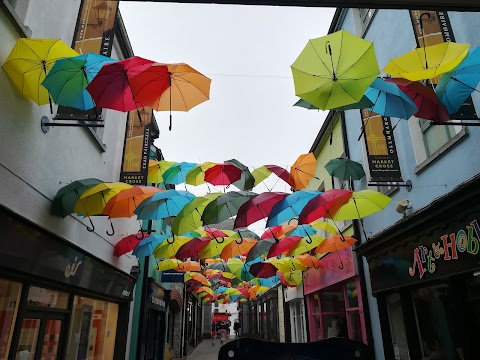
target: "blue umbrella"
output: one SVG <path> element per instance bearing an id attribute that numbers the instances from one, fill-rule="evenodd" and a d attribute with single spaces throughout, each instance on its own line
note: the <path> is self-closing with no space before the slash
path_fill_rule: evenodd
<path id="1" fill-rule="evenodd" d="M 172 236 L 171 234 L 167 235 L 152 235 L 143 239 L 135 248 L 132 253 L 134 255 L 138 257 L 138 258 L 142 257 L 149 256 L 153 253 L 153 250 L 161 243 Z"/>
<path id="2" fill-rule="evenodd" d="M 241 269 L 241 273 L 240 276 L 241 280 L 248 281 L 250 281 L 254 279 L 255 278 L 250 272 L 250 266 L 263 260 L 261 258 L 257 258 L 244 264 Z"/>
<path id="3" fill-rule="evenodd" d="M 186 182 L 186 174 L 198 164 L 194 163 L 180 162 L 173 165 L 167 170 L 163 174 L 164 183 L 167 184 L 177 185 Z"/>
<path id="4" fill-rule="evenodd" d="M 193 200 L 196 196 L 189 192 L 180 190 L 174 190 L 172 189 L 157 193 L 141 202 L 134 211 L 138 218 L 144 220 L 153 220 L 164 219 L 172 216 L 176 216 L 183 208 L 187 204 Z"/>
<path id="5" fill-rule="evenodd" d="M 257 278 L 253 281 L 252 282 L 256 285 L 271 287 L 275 285 L 280 282 L 280 277 L 278 274 L 274 276 L 267 278 Z"/>
<path id="6" fill-rule="evenodd" d="M 436 89 L 437 98 L 445 105 L 450 115 L 457 112 L 468 97 L 475 91 L 480 81 L 480 48 L 478 47 L 469 52 L 466 58 L 452 71 L 443 75 Z"/>
<path id="7" fill-rule="evenodd" d="M 301 212 L 308 202 L 313 198 L 321 194 L 321 192 L 317 191 L 297 191 L 292 194 L 287 196 L 275 204 L 270 212 L 266 226 L 269 227 L 280 225 L 285 222 L 298 217 Z"/>
<path id="8" fill-rule="evenodd" d="M 366 109 L 368 109 L 380 115 L 397 118 L 408 119 L 419 110 L 411 98 L 407 95 L 395 84 L 377 78 L 366 91 L 365 96 L 371 100 L 374 105 Z"/>
<path id="9" fill-rule="evenodd" d="M 67 106 L 83 110 L 88 110 L 94 108 L 95 104 L 91 96 L 86 89 L 87 86 L 97 74 L 104 64 L 118 61 L 92 52 L 82 55 L 68 58 L 64 58 L 57 60 L 45 79 L 42 84 L 49 92 L 56 104 Z"/>
<path id="10" fill-rule="evenodd" d="M 314 235 L 318 232 L 317 231 L 313 226 L 307 225 L 300 225 L 302 226 L 297 226 L 296 228 L 286 233 L 287 236 L 298 236 L 305 237 L 310 235 Z"/>

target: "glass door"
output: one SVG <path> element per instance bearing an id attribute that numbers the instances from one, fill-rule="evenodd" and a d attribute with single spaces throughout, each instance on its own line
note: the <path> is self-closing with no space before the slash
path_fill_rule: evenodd
<path id="1" fill-rule="evenodd" d="M 15 360 L 55 360 L 61 357 L 62 346 L 64 340 L 62 335 L 66 333 L 64 328 L 66 315 L 62 313 L 36 312 L 26 311 L 22 320 L 18 342 L 15 352 Z"/>

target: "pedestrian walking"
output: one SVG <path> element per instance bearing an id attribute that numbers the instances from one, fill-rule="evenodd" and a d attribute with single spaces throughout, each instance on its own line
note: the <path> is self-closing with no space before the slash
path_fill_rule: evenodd
<path id="1" fill-rule="evenodd" d="M 212 322 L 211 327 L 212 346 L 215 346 L 215 341 L 217 334 L 217 327 L 215 323 L 216 322 Z"/>
<path id="2" fill-rule="evenodd" d="M 234 325 L 235 337 L 237 340 L 240 336 L 240 333 L 241 325 L 238 319 L 236 319 Z"/>

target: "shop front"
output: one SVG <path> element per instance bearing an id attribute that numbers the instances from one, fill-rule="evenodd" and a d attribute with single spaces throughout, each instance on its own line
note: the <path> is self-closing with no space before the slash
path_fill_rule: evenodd
<path id="1" fill-rule="evenodd" d="M 34 360 L 39 359 L 125 359 L 130 302 L 135 278 L 90 255 L 86 252 L 47 232 L 2 208 L 0 208 L 0 306 L 0 359 Z"/>
<path id="2" fill-rule="evenodd" d="M 309 341 L 315 341 L 333 337 L 345 337 L 367 344 L 365 324 L 359 277 L 356 273 L 354 256 L 351 248 L 347 248 L 328 255 L 321 259 L 321 265 L 318 269 L 312 268 L 305 272 L 303 281 L 308 313 Z"/>
<path id="3" fill-rule="evenodd" d="M 258 336 L 258 320 L 257 303 L 255 300 L 251 300 L 247 302 L 240 302 L 238 306 L 239 306 L 239 319 L 241 326 L 241 336 L 246 337 L 253 337 Z"/>
<path id="4" fill-rule="evenodd" d="M 479 178 L 461 186 L 445 196 L 433 202 L 428 206 L 393 226 L 363 245 L 359 250 L 368 259 L 373 294 L 377 298 L 386 359 L 457 359 L 466 360 L 479 358 L 478 342 L 477 335 L 480 331 L 480 223 L 480 201 Z"/>
<path id="5" fill-rule="evenodd" d="M 307 343 L 306 321 L 305 316 L 304 300 L 303 287 L 294 287 L 292 288 L 287 288 L 284 293 L 285 299 L 285 306 L 290 316 L 290 329 L 286 328 L 286 332 L 290 331 L 290 336 L 291 342 L 296 343 Z"/>
<path id="6" fill-rule="evenodd" d="M 258 309 L 259 336 L 265 340 L 269 341 L 280 342 L 279 322 L 278 303 L 278 291 L 276 286 L 264 294 L 259 297 L 257 301 Z"/>

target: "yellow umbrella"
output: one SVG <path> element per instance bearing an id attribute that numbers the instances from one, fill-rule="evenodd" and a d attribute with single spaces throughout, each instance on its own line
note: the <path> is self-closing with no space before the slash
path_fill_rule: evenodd
<path id="1" fill-rule="evenodd" d="M 175 259 L 169 259 L 161 261 L 158 265 L 157 264 L 156 270 L 160 271 L 164 271 L 173 269 L 181 265 L 182 263 L 182 261 Z"/>
<path id="2" fill-rule="evenodd" d="M 321 229 L 329 233 L 334 235 L 338 234 L 338 230 L 335 227 L 335 226 L 327 222 L 323 221 L 318 221 L 318 220 L 311 223 L 309 224 L 315 228 Z"/>
<path id="3" fill-rule="evenodd" d="M 167 170 L 173 165 L 177 162 L 161 160 L 159 161 L 150 160 L 149 162 L 148 169 L 148 174 L 147 179 L 148 183 L 151 183 L 158 184 L 163 182 L 163 173 Z"/>
<path id="4" fill-rule="evenodd" d="M 191 280 L 197 281 L 198 282 L 202 284 L 207 286 L 211 286 L 211 284 L 202 274 L 193 272 L 186 272 L 184 275 L 184 282 Z"/>
<path id="5" fill-rule="evenodd" d="M 174 269 L 179 272 L 199 271 L 201 270 L 201 264 L 195 261 L 184 261 L 186 262 L 181 262 L 179 266 Z"/>
<path id="6" fill-rule="evenodd" d="M 275 258 L 271 260 L 271 262 L 279 271 L 283 273 L 290 272 L 294 270 L 306 270 L 307 268 L 301 261 L 295 258 L 287 257 L 283 258 L 279 259 Z"/>
<path id="7" fill-rule="evenodd" d="M 197 165 L 189 171 L 186 175 L 186 179 L 185 183 L 190 185 L 197 186 L 206 183 L 205 179 L 205 171 L 212 167 L 216 165 L 216 163 L 212 162 L 204 162 L 206 163 L 199 164 Z"/>
<path id="8" fill-rule="evenodd" d="M 205 286 L 203 286 L 201 287 L 196 290 L 195 289 L 195 293 L 199 294 L 204 292 L 208 294 L 213 296 L 214 295 L 214 291 L 210 288 Z"/>
<path id="9" fill-rule="evenodd" d="M 30 39 L 22 38 L 17 40 L 15 45 L 2 67 L 9 77 L 16 90 L 22 95 L 36 102 L 38 105 L 51 104 L 51 100 L 47 90 L 41 84 L 57 59 L 79 56 L 79 54 L 66 44 L 60 40 L 44 39 Z"/>
<path id="10" fill-rule="evenodd" d="M 326 238 L 327 237 L 315 235 L 317 236 L 307 236 L 303 238 L 302 239 L 294 248 L 292 248 L 288 254 L 291 256 L 294 256 L 303 254 L 315 248 L 323 242 Z"/>
<path id="11" fill-rule="evenodd" d="M 417 48 L 412 51 L 391 60 L 383 70 L 387 73 L 395 77 L 399 77 L 414 81 L 434 78 L 437 76 L 452 70 L 467 56 L 470 44 L 460 44 L 452 42 L 445 42 L 439 44 Z"/>
<path id="12" fill-rule="evenodd" d="M 338 209 L 333 216 L 334 221 L 361 219 L 367 216 L 382 210 L 391 202 L 391 198 L 379 192 L 371 190 L 360 190 L 353 193 L 349 201 Z"/>
<path id="13" fill-rule="evenodd" d="M 170 258 L 174 256 L 181 246 L 188 242 L 193 238 L 185 236 L 176 236 L 166 240 L 161 243 L 154 249 L 153 254 L 156 258 Z"/>
<path id="14" fill-rule="evenodd" d="M 227 238 L 221 238 L 219 239 L 213 240 L 208 243 L 201 251 L 199 254 L 199 258 L 202 259 L 208 258 L 212 258 L 220 255 L 223 249 L 229 244 L 235 240 L 227 240 Z"/>
<path id="15" fill-rule="evenodd" d="M 302 271 L 298 270 L 294 270 L 296 271 L 287 272 L 283 274 L 284 280 L 291 286 L 297 286 L 301 283 L 303 279 L 302 275 Z"/>
<path id="16" fill-rule="evenodd" d="M 103 210 L 108 201 L 123 190 L 131 188 L 133 187 L 128 184 L 120 182 L 114 182 L 112 183 L 101 183 L 83 192 L 76 204 L 74 208 L 74 213 L 78 213 L 82 214 L 86 217 L 88 216 L 99 215 L 103 213 Z"/>

